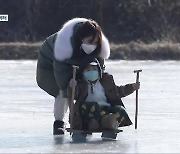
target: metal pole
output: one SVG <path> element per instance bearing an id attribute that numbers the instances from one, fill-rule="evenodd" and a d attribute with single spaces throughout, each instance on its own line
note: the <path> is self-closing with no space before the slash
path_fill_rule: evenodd
<path id="1" fill-rule="evenodd" d="M 72 128 L 73 121 L 74 107 L 74 101 L 75 91 L 75 87 L 72 87 L 72 93 L 69 108 L 70 106 L 70 128 Z M 76 70 L 80 67 L 73 65 L 73 77 L 74 81 L 76 77 Z"/>
<path id="2" fill-rule="evenodd" d="M 136 104 L 135 117 L 135 129 L 137 129 L 137 123 L 138 109 L 138 90 L 136 90 Z M 139 72 L 142 72 L 142 70 L 134 70 L 134 73 L 137 73 L 136 79 L 136 83 L 140 82 L 139 81 Z"/>

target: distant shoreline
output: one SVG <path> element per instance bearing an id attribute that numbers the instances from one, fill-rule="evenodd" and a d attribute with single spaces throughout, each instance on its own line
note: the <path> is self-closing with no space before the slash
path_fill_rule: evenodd
<path id="1" fill-rule="evenodd" d="M 111 54 L 109 59 L 114 60 L 164 60 L 180 60 L 180 43 L 159 42 L 155 42 L 151 44 L 147 44 L 134 42 L 131 42 L 127 44 L 115 44 L 111 43 Z M 0 43 L 0 60 L 12 60 L 25 59 L 36 60 L 38 56 L 39 49 L 42 44 L 42 42 L 31 43 L 19 42 L 12 42 L 8 43 Z"/>

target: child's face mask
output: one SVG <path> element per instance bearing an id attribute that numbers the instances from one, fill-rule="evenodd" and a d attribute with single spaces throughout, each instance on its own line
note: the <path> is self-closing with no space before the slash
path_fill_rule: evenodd
<path id="1" fill-rule="evenodd" d="M 87 70 L 89 71 L 84 71 L 84 76 L 86 79 L 86 80 L 90 81 L 94 81 L 98 79 L 99 78 L 99 74 L 97 70 Z"/>
<path id="2" fill-rule="evenodd" d="M 87 44 L 83 43 L 81 46 L 84 51 L 86 54 L 90 54 L 96 49 L 97 45 Z"/>

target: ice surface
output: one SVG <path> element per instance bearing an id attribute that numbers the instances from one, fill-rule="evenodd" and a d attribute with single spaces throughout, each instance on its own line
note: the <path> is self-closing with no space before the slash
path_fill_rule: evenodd
<path id="1" fill-rule="evenodd" d="M 110 141 L 106 142 L 102 141 L 99 134 L 95 134 L 84 143 L 74 143 L 71 139 L 69 133 L 66 133 L 64 137 L 54 137 L 52 134 L 52 125 L 54 120 L 53 115 L 53 107 L 54 99 L 39 88 L 36 84 L 35 78 L 36 68 L 36 61 L 1 61 L 0 62 L 0 144 L 0 153 L 179 153 L 180 151 L 180 67 L 180 61 L 106 61 L 106 67 L 107 71 L 113 74 L 117 85 L 135 82 L 136 74 L 132 72 L 136 69 L 141 69 L 144 71 L 140 75 L 141 88 L 139 92 L 139 103 L 138 128 L 136 131 L 133 126 L 123 128 L 123 132 L 118 134 L 117 141 Z M 123 98 L 124 103 L 131 119 L 134 123 L 135 107 L 135 93 L 127 97 Z M 66 123 L 68 118 L 68 113 L 66 116 Z"/>

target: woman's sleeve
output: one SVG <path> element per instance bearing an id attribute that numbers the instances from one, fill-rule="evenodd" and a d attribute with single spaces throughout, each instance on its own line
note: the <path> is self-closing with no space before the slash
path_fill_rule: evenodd
<path id="1" fill-rule="evenodd" d="M 66 90 L 68 86 L 69 82 L 72 77 L 72 66 L 62 62 L 59 62 L 55 60 L 54 62 L 53 60 L 53 64 L 55 79 L 58 85 L 61 90 Z"/>

